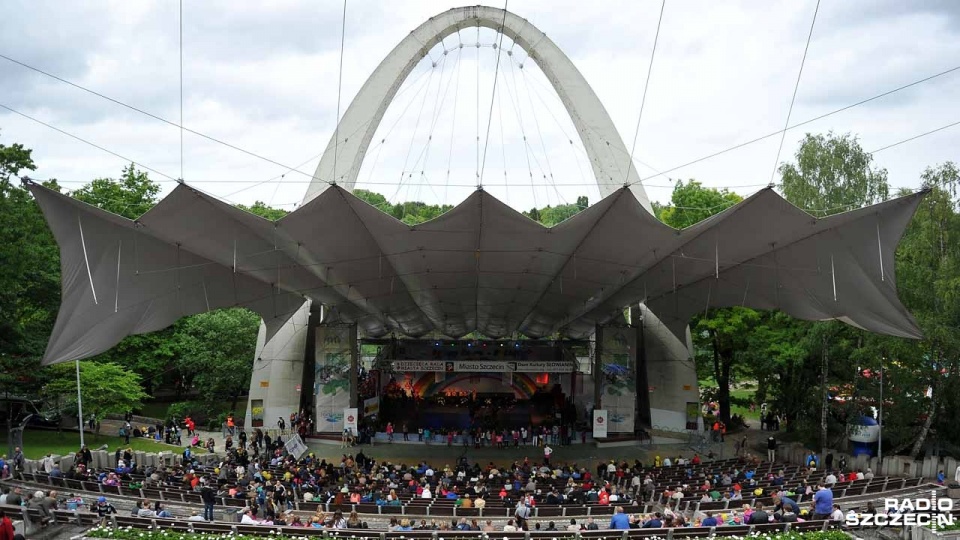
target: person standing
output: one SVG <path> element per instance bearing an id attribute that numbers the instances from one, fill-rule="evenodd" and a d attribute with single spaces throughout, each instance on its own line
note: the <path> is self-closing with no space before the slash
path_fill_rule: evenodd
<path id="1" fill-rule="evenodd" d="M 206 521 L 214 521 L 214 507 L 216 499 L 216 492 L 209 484 L 206 478 L 201 480 L 202 486 L 200 491 L 200 495 L 204 506 L 204 511 L 203 516 Z"/>
<path id="2" fill-rule="evenodd" d="M 818 520 L 828 519 L 833 511 L 833 495 L 832 490 L 822 485 L 817 485 L 818 488 L 814 495 L 814 512 L 813 519 Z"/>
<path id="3" fill-rule="evenodd" d="M 543 450 L 544 456 L 544 461 L 545 465 L 550 466 L 550 459 L 553 452 L 553 450 L 550 446 L 546 445 L 545 445 Z"/>
<path id="4" fill-rule="evenodd" d="M 277 425 L 279 430 L 281 434 L 284 434 L 285 426 L 285 421 L 283 417 L 278 417 L 278 420 Z"/>
<path id="5" fill-rule="evenodd" d="M 405 421 L 402 425 L 403 435 L 403 441 L 409 441 L 408 434 L 409 430 L 408 429 L 408 425 Z"/>
<path id="6" fill-rule="evenodd" d="M 776 438 L 771 435 L 767 440 L 767 453 L 768 461 L 775 462 L 776 458 L 776 453 L 777 443 Z"/>
<path id="7" fill-rule="evenodd" d="M 386 427 L 386 432 L 388 440 L 388 442 L 392 443 L 393 442 L 393 438 L 394 428 L 392 422 L 388 422 L 388 423 Z"/>

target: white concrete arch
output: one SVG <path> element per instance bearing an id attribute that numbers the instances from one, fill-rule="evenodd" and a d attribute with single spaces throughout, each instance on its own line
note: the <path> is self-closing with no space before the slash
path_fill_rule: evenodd
<path id="1" fill-rule="evenodd" d="M 333 182 L 348 190 L 353 189 L 368 147 L 390 103 L 407 77 L 428 51 L 446 37 L 461 29 L 479 26 L 499 30 L 526 51 L 544 73 L 559 96 L 575 126 L 589 158 L 602 197 L 606 197 L 627 183 L 631 183 L 631 190 L 642 206 L 652 213 L 652 207 L 621 137 L 608 113 L 584 77 L 560 48 L 541 31 L 526 20 L 502 9 L 485 6 L 471 6 L 452 9 L 431 18 L 414 30 L 391 51 L 367 80 L 346 111 L 325 150 L 302 203 L 309 202 Z"/>

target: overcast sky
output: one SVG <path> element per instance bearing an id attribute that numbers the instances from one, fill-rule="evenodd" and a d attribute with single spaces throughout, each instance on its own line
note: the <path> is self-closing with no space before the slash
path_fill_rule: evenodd
<path id="1" fill-rule="evenodd" d="M 275 0 L 268 2 L 186 1 L 183 12 L 183 121 L 185 126 L 307 173 L 301 174 L 190 134 L 186 134 L 182 175 L 188 183 L 231 202 L 262 201 L 291 210 L 298 203 L 336 124 L 342 3 Z M 394 202 L 413 199 L 457 204 L 471 192 L 477 170 L 478 132 L 487 189 L 519 209 L 573 201 L 579 195 L 599 197 L 583 148 L 551 85 L 519 48 L 496 67 L 495 32 L 464 31 L 441 44 L 412 72 L 384 118 L 359 176 L 360 186 L 383 193 Z M 783 128 L 814 9 L 815 1 L 733 2 L 667 0 L 635 156 L 641 178 Z M 175 122 L 180 122 L 178 1 L 4 1 L 0 53 Z M 960 65 L 960 1 L 822 0 L 791 122 L 797 123 Z M 600 96 L 629 149 L 632 142 L 661 2 L 657 1 L 512 1 L 508 8 L 540 28 L 565 51 Z M 173 177 L 181 177 L 180 130 L 0 58 L 0 103 Z M 780 161 L 790 161 L 804 132 L 849 132 L 857 135 L 870 151 L 960 120 L 960 70 L 788 132 Z M 431 16 L 458 5 L 450 1 L 348 0 L 342 84 L 341 112 L 379 62 L 410 31 Z M 118 175 L 125 161 L 0 108 L 0 144 L 19 142 L 34 149 L 36 179 L 57 178 L 70 190 L 94 178 Z M 667 175 L 749 194 L 771 181 L 779 135 Z M 876 166 L 887 168 L 892 186 L 916 187 L 923 168 L 960 157 L 959 126 L 875 154 Z M 669 200 L 671 180 L 657 176 L 646 181 L 647 192 L 654 200 Z M 489 115 L 495 70 L 499 77 L 493 113 Z M 176 184 L 152 172 L 168 192 Z"/>

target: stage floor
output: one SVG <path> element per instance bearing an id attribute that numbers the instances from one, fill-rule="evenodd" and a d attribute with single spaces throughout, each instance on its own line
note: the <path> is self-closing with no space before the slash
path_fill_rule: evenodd
<path id="1" fill-rule="evenodd" d="M 532 413 L 530 405 L 525 404 L 518 404 L 509 410 L 496 412 L 496 416 L 491 416 L 489 409 L 481 409 L 475 419 L 471 419 L 468 408 L 462 407 L 430 407 L 422 409 L 418 418 L 407 418 L 408 426 L 413 433 L 420 427 L 436 430 L 443 428 L 448 429 L 465 430 L 477 427 L 489 427 L 501 429 L 517 429 L 539 424 L 542 419 Z"/>

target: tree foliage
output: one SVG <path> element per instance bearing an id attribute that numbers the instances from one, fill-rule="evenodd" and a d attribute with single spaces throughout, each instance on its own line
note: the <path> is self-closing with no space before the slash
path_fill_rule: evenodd
<path id="1" fill-rule="evenodd" d="M 755 311 L 743 308 L 714 309 L 703 315 L 695 317 L 691 324 L 696 353 L 696 359 L 701 371 L 710 373 L 718 385 L 717 398 L 721 420 L 730 424 L 730 388 L 736 374 L 734 370 L 742 356 L 745 340 L 760 317 Z M 669 205 L 661 207 L 658 216 L 665 224 L 678 229 L 686 228 L 725 210 L 742 200 L 740 196 L 729 191 L 703 187 L 701 183 L 690 178 L 686 183 L 679 179 L 675 185 Z"/>
<path id="2" fill-rule="evenodd" d="M 235 410 L 239 396 L 247 390 L 250 383 L 260 319 L 257 314 L 242 308 L 233 308 L 213 311 L 182 319 L 177 325 L 174 336 L 178 367 L 185 379 L 198 393 L 201 400 L 211 403 L 230 399 Z"/>
<path id="3" fill-rule="evenodd" d="M 288 214 L 286 210 L 271 207 L 262 201 L 255 201 L 253 205 L 249 206 L 238 204 L 237 207 L 241 209 L 259 216 L 272 221 L 276 221 Z"/>
<path id="4" fill-rule="evenodd" d="M 409 225 L 416 225 L 437 218 L 454 207 L 451 205 L 432 205 L 417 201 L 410 201 L 392 204 L 381 194 L 367 190 L 357 189 L 352 193 L 357 197 L 380 210 Z"/>
<path id="5" fill-rule="evenodd" d="M 147 173 L 139 170 L 132 163 L 124 168 L 119 179 L 101 178 L 95 179 L 80 189 L 70 193 L 74 198 L 116 214 L 135 220 L 144 214 L 157 203 L 157 197 L 160 191 L 160 186 L 149 178 Z"/>
<path id="6" fill-rule="evenodd" d="M 85 361 L 80 363 L 80 385 L 82 393 L 84 418 L 95 416 L 97 420 L 101 420 L 108 414 L 121 414 L 138 409 L 148 396 L 142 389 L 138 375 L 114 363 Z M 75 363 L 64 363 L 49 367 L 51 380 L 43 386 L 43 395 L 68 409 L 75 411 L 77 407 L 77 388 Z"/>
<path id="7" fill-rule="evenodd" d="M 849 134 L 838 135 L 831 132 L 826 135 L 806 135 L 795 155 L 796 163 L 784 163 L 780 167 L 783 194 L 792 203 L 816 216 L 820 217 L 880 202 L 888 198 L 889 189 L 886 169 L 873 167 L 873 155 L 863 150 L 856 137 Z"/>
<path id="8" fill-rule="evenodd" d="M 17 175 L 36 169 L 30 150 L 18 144 L 7 146 L 0 143 L 0 262 L 0 372 L 0 393 L 25 394 L 36 392 L 43 381 L 38 376 L 39 361 L 55 319 L 60 297 L 60 277 L 57 247 L 40 211 L 27 190 L 17 184 Z M 54 180 L 44 184 L 55 190 L 60 190 Z"/>
<path id="9" fill-rule="evenodd" d="M 691 179 L 685 183 L 681 180 L 677 181 L 671 196 L 670 204 L 661 208 L 658 217 L 666 224 L 678 229 L 686 228 L 723 211 L 733 206 L 743 199 L 739 195 L 724 189 L 704 188 L 701 183 Z"/>

